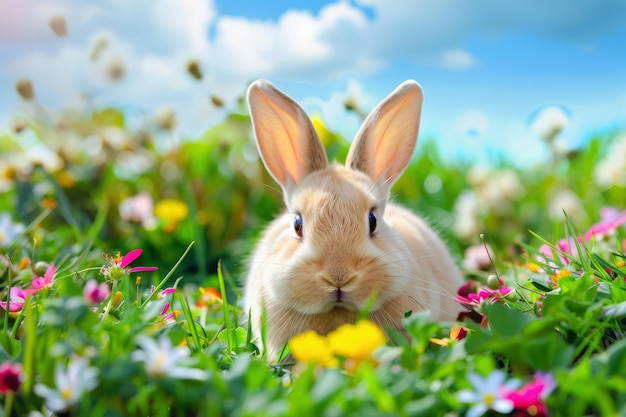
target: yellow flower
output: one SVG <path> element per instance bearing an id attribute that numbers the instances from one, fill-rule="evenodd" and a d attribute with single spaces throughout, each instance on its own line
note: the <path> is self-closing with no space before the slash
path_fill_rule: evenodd
<path id="1" fill-rule="evenodd" d="M 558 286 L 560 279 L 564 277 L 571 276 L 571 271 L 566 269 L 562 269 L 553 274 L 550 275 L 550 279 L 555 283 L 555 286 Z"/>
<path id="2" fill-rule="evenodd" d="M 361 362 L 366 361 L 373 362 L 372 353 L 378 348 L 386 344 L 386 339 L 385 335 L 381 328 L 370 321 L 364 320 L 354 324 L 344 324 L 332 332 L 328 336 L 328 341 L 333 351 L 336 354 L 346 359 L 355 361 L 357 366 Z"/>
<path id="3" fill-rule="evenodd" d="M 327 337 L 323 336 L 312 330 L 310 330 L 292 338 L 289 344 L 292 353 L 296 361 L 306 363 L 316 363 L 326 367 L 334 367 L 338 365 L 338 360 L 334 355 L 329 343 Z"/>
<path id="4" fill-rule="evenodd" d="M 181 222 L 187 218 L 189 211 L 188 206 L 182 201 L 174 199 L 164 199 L 155 204 L 154 208 L 155 214 L 158 218 L 166 221 L 167 222 L 164 228 L 165 231 L 170 232 L 174 231 L 180 222 Z"/>

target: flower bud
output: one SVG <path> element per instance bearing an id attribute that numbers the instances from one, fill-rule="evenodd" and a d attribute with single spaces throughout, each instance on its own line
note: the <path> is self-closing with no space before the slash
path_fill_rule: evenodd
<path id="1" fill-rule="evenodd" d="M 117 291 L 114 296 L 113 302 L 112 304 L 114 308 L 118 308 L 121 303 L 123 298 L 123 295 L 121 291 Z"/>
<path id="2" fill-rule="evenodd" d="M 43 276 L 50 265 L 49 263 L 41 261 L 37 261 L 34 266 L 35 274 L 39 276 Z"/>
<path id="3" fill-rule="evenodd" d="M 30 100 L 34 98 L 34 89 L 31 81 L 26 78 L 22 78 L 16 82 L 15 87 L 16 90 L 22 99 L 26 100 Z"/>
<path id="4" fill-rule="evenodd" d="M 123 79 L 125 75 L 126 71 L 125 65 L 121 59 L 114 59 L 109 62 L 107 69 L 107 74 L 110 80 L 115 81 L 119 81 Z"/>
<path id="5" fill-rule="evenodd" d="M 503 283 L 502 282 L 496 275 L 492 274 L 487 277 L 487 285 L 489 289 L 493 290 L 497 290 L 501 288 Z"/>
<path id="6" fill-rule="evenodd" d="M 49 25 L 51 29 L 57 36 L 62 37 L 66 36 L 68 31 L 67 30 L 67 25 L 66 21 L 64 17 L 60 15 L 56 15 L 49 19 Z"/>
<path id="7" fill-rule="evenodd" d="M 196 59 L 192 59 L 187 62 L 186 68 L 188 73 L 194 78 L 200 81 L 203 77 L 202 70 L 201 72 L 200 64 Z"/>
<path id="8" fill-rule="evenodd" d="M 218 96 L 214 95 L 211 95 L 210 98 L 211 101 L 214 106 L 220 108 L 224 106 L 224 102 L 222 98 Z"/>

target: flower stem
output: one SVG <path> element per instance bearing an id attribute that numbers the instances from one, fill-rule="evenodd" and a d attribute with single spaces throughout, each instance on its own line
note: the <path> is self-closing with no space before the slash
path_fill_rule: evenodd
<path id="1" fill-rule="evenodd" d="M 107 319 L 114 300 L 117 289 L 119 282 L 118 280 L 112 282 L 112 289 L 106 306 L 101 319 L 101 325 Z"/>

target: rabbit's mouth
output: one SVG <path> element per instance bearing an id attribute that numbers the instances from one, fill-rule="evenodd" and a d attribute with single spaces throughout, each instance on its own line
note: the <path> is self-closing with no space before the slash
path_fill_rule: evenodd
<path id="1" fill-rule="evenodd" d="M 338 308 L 347 310 L 352 311 L 359 311 L 357 306 L 352 299 L 349 293 L 344 290 L 338 288 L 331 292 L 330 296 L 332 305 L 334 309 Z"/>

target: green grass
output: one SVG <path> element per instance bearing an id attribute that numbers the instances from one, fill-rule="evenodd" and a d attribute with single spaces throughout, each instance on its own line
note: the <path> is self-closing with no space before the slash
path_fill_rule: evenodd
<path id="1" fill-rule="evenodd" d="M 264 225 L 280 211 L 283 198 L 257 158 L 243 157 L 250 152 L 249 117 L 235 113 L 200 137 L 162 153 L 151 145 L 161 132 L 153 127 L 138 133 L 124 127 L 124 115 L 113 108 L 102 112 L 64 115 L 78 138 L 93 134 L 105 138 L 98 159 L 82 146 L 70 150 L 63 147 L 65 131 L 38 120 L 30 120 L 30 133 L 43 145 L 56 150 L 63 163 L 61 170 L 25 160 L 20 133 L 11 133 L 0 140 L 5 186 L 0 193 L 0 211 L 24 227 L 13 236 L 7 227 L 0 240 L 0 299 L 10 301 L 10 287 L 28 289 L 50 263 L 57 267 L 52 286 L 30 295 L 14 314 L 1 311 L 0 363 L 21 364 L 21 379 L 2 395 L 4 415 L 24 415 L 34 410 L 45 414 L 54 404 L 42 394 L 42 385 L 62 392 L 64 383 L 70 383 L 60 415 L 83 416 L 296 416 L 414 416 L 473 414 L 476 403 L 464 401 L 464 391 L 477 391 L 488 384 L 480 378 L 502 376 L 508 385 L 526 388 L 535 377 L 555 381 L 530 408 L 517 404 L 516 415 L 542 415 L 545 406 L 551 415 L 624 415 L 626 411 L 626 255 L 626 231 L 622 224 L 594 239 L 577 238 L 601 219 L 602 207 L 612 207 L 624 213 L 624 186 L 598 186 L 592 174 L 619 135 L 594 137 L 576 153 L 558 158 L 548 167 L 518 167 L 504 157 L 490 169 L 489 180 L 507 175 L 516 180 L 516 192 L 484 193 L 491 185 L 475 180 L 476 166 L 468 162 L 444 162 L 434 141 L 421 143 L 414 161 L 392 191 L 395 199 L 428 217 L 442 233 L 459 262 L 470 245 L 482 245 L 480 233 L 494 250 L 491 264 L 464 272 L 476 293 L 502 280 L 503 290 L 471 308 L 473 313 L 457 324 L 469 332 L 460 341 L 449 335 L 453 323 L 436 323 L 423 311 L 405 318 L 408 340 L 400 337 L 372 353 L 372 360 L 349 368 L 350 358 L 340 357 L 336 368 L 324 368 L 316 364 L 270 365 L 262 352 L 262 340 L 253 340 L 239 303 L 247 256 Z M 110 284 L 111 296 L 92 304 L 82 294 L 87 281 L 107 282 L 99 269 L 110 262 L 101 254 L 124 254 L 137 247 L 144 250 L 136 265 L 157 266 L 159 271 L 132 273 Z M 157 208 L 164 199 L 176 199 L 190 210 L 187 219 L 174 221 L 166 213 L 150 219 L 121 215 L 120 204 L 141 192 L 147 193 Z M 125 156 L 148 153 L 152 164 L 141 172 L 125 172 L 120 150 L 108 145 L 103 130 L 117 128 L 126 136 Z M 166 337 L 173 348 L 154 355 L 150 364 L 137 360 L 142 335 L 164 343 Z M 550 217 L 548 207 L 563 190 L 576 197 L 578 206 L 558 218 Z M 84 389 L 89 381 L 71 380 L 61 372 L 82 361 L 96 373 L 94 388 Z M 324 140 L 332 159 L 346 154 L 347 140 L 328 131 Z M 459 201 L 470 193 L 476 201 L 475 210 L 462 210 Z M 440 178 L 442 187 L 436 191 L 424 185 L 426 174 Z M 184 369 L 202 370 L 202 380 L 185 378 Z M 467 235 L 458 231 L 462 218 L 477 230 Z M 575 238 L 569 250 L 563 249 L 561 239 Z M 160 297 L 159 292 L 174 285 L 177 291 Z"/>

